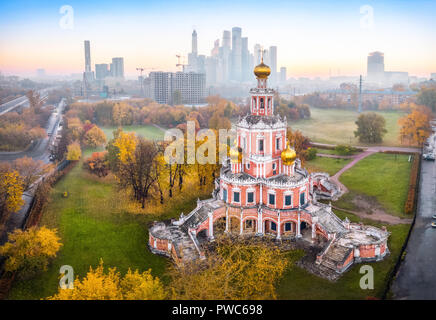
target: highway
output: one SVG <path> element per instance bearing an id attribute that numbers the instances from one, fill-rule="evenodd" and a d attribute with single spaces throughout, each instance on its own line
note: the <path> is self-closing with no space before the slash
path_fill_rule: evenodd
<path id="1" fill-rule="evenodd" d="M 57 130 L 60 120 L 61 122 L 63 109 L 65 108 L 65 101 L 66 100 L 62 99 L 53 111 L 48 120 L 45 129 L 47 133 L 46 137 L 35 142 L 28 149 L 24 151 L 12 152 L 0 152 L 0 161 L 12 161 L 16 159 L 21 158 L 25 156 L 33 158 L 35 160 L 41 160 L 46 163 L 49 163 L 49 158 L 50 154 L 49 150 L 49 146 L 52 140 L 56 135 Z"/>
<path id="2" fill-rule="evenodd" d="M 12 111 L 20 106 L 29 107 L 29 103 L 27 98 L 26 96 L 22 96 L 20 97 L 15 99 L 4 104 L 0 105 L 0 116 L 8 112 Z M 46 99 L 48 95 L 48 91 L 54 89 L 54 87 L 50 87 L 52 88 L 46 88 L 38 91 L 42 99 Z"/>

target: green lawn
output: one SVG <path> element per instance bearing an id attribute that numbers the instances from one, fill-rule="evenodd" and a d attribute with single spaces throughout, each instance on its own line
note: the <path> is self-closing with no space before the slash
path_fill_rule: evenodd
<path id="1" fill-rule="evenodd" d="M 51 228 L 58 228 L 63 246 L 48 271 L 28 281 L 16 281 L 9 295 L 9 299 L 40 299 L 54 294 L 57 290 L 59 278 L 59 268 L 63 265 L 72 265 L 76 276 L 84 277 L 90 266 L 96 266 L 102 258 L 106 267 L 116 267 L 121 273 L 125 273 L 129 268 L 143 270 L 151 268 L 153 274 L 162 277 L 169 260 L 153 254 L 147 249 L 148 227 L 152 221 L 178 217 L 182 211 L 186 213 L 191 211 L 196 205 L 197 195 L 188 195 L 182 204 L 177 204 L 168 212 L 162 215 L 142 214 L 133 214 L 128 212 L 118 203 L 116 195 L 118 191 L 113 182 L 102 180 L 90 175 L 82 169 L 82 164 L 78 163 L 53 189 L 51 193 L 51 200 L 42 217 L 41 225 L 45 225 Z M 69 198 L 61 197 L 64 191 L 69 191 Z M 88 150 L 85 152 L 89 155 L 93 150 Z"/>
<path id="2" fill-rule="evenodd" d="M 311 299 L 326 299 L 330 300 L 339 299 L 364 299 L 370 297 L 381 298 L 386 287 L 389 275 L 393 269 L 400 253 L 403 244 L 407 236 L 410 225 L 402 225 L 386 226 L 391 234 L 388 242 L 388 246 L 391 254 L 382 261 L 374 263 L 370 263 L 356 264 L 343 275 L 338 281 L 334 283 L 311 274 L 305 270 L 297 266 L 291 266 L 286 272 L 277 289 L 278 293 L 279 299 L 298 299 L 302 300 Z M 371 265 L 374 269 L 374 290 L 362 290 L 359 285 L 362 274 L 359 273 L 360 267 L 366 264 Z M 355 222 L 362 221 L 359 217 L 334 210 L 335 212 L 342 219 L 348 216 L 351 221 Z M 291 261 L 295 261 L 304 254 L 302 251 L 291 252 Z M 380 225 L 368 220 L 364 220 L 364 224 L 370 224 L 376 226 Z"/>
<path id="3" fill-rule="evenodd" d="M 355 122 L 358 116 L 357 112 L 349 110 L 333 109 L 327 109 L 311 108 L 311 118 L 297 121 L 289 121 L 288 125 L 294 130 L 298 129 L 304 134 L 316 142 L 332 144 L 363 145 L 354 136 L 354 132 L 356 128 Z M 386 119 L 386 125 L 387 133 L 384 138 L 382 145 L 391 146 L 395 146 L 399 145 L 398 137 L 399 131 L 397 121 L 404 114 L 399 112 L 377 112 Z"/>
<path id="4" fill-rule="evenodd" d="M 355 208 L 343 206 L 344 202 L 350 204 L 350 200 L 357 195 L 362 194 L 374 200 L 383 207 L 386 212 L 390 214 L 402 217 L 407 217 L 404 213 L 404 207 L 407 196 L 410 175 L 411 163 L 408 162 L 408 155 L 400 155 L 376 153 L 360 161 L 354 166 L 341 175 L 340 181 L 351 191 L 339 200 L 336 205 L 345 209 L 355 209 Z"/>
<path id="5" fill-rule="evenodd" d="M 150 125 L 133 125 L 129 126 L 123 126 L 123 130 L 126 132 L 135 132 L 139 135 L 152 140 L 162 140 L 164 137 L 164 131 L 157 127 Z M 106 127 L 102 127 L 102 129 L 106 135 L 107 139 L 112 139 L 113 137 L 113 132 L 118 128 L 115 126 L 110 126 Z"/>
<path id="6" fill-rule="evenodd" d="M 351 159 L 338 159 L 325 157 L 321 157 L 317 156 L 314 160 L 306 161 L 305 166 L 306 168 L 312 172 L 326 172 L 330 174 L 331 177 L 343 167 L 351 161 Z"/>

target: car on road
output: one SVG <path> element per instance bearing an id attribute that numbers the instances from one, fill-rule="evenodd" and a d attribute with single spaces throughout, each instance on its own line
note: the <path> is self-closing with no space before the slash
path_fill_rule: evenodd
<path id="1" fill-rule="evenodd" d="M 432 222 L 431 225 L 432 228 L 436 228 L 436 222 Z"/>
<path id="2" fill-rule="evenodd" d="M 423 157 L 424 160 L 433 161 L 435 161 L 435 157 L 434 154 L 428 153 L 426 154 L 424 154 Z"/>
<path id="3" fill-rule="evenodd" d="M 436 214 L 431 217 L 434 219 L 436 219 Z"/>

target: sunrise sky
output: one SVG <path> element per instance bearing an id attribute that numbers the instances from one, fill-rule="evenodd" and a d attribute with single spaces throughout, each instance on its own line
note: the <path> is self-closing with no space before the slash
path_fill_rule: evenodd
<path id="1" fill-rule="evenodd" d="M 157 70 L 176 71 L 176 54 L 186 55 L 190 50 L 192 28 L 197 29 L 199 53 L 209 55 L 215 39 L 222 38 L 222 32 L 235 26 L 242 27 L 242 36 L 249 37 L 249 48 L 252 53 L 254 44 L 259 43 L 266 47 L 273 45 L 278 46 L 278 67 L 286 66 L 290 77 L 325 77 L 331 74 L 354 75 L 366 72 L 366 56 L 370 51 L 384 51 L 386 71 L 408 71 L 411 75 L 428 76 L 432 72 L 436 72 L 436 1 L 291 1 L 287 0 L 251 1 L 198 1 L 194 0 L 174 1 L 169 0 L 151 1 L 39 1 L 8 1 L 0 0 L 0 71 L 5 74 L 32 75 L 37 68 L 44 68 L 47 74 L 65 74 L 78 73 L 84 71 L 84 55 L 83 40 L 91 40 L 91 60 L 93 70 L 95 63 L 109 63 L 112 57 L 121 56 L 125 61 L 125 72 L 127 76 L 137 76 L 135 68 L 140 66 Z M 59 23 L 63 15 L 59 11 L 63 5 L 70 5 L 74 10 L 74 29 L 61 28 Z M 360 13 L 361 7 L 367 5 L 373 8 L 373 25 Z"/>

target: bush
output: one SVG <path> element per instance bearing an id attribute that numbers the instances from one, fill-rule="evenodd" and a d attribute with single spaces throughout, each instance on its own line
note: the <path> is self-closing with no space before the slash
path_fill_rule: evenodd
<path id="1" fill-rule="evenodd" d="M 307 160 L 310 160 L 308 161 L 315 159 L 317 155 L 318 150 L 315 148 L 309 147 L 307 151 Z"/>
<path id="2" fill-rule="evenodd" d="M 358 151 L 357 150 L 357 149 L 351 146 L 347 145 L 337 145 L 335 148 L 336 153 L 340 155 L 351 155 Z"/>

